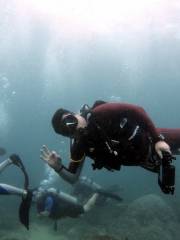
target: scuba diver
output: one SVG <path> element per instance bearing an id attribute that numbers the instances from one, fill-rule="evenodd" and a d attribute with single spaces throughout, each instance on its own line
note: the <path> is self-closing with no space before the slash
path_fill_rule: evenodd
<path id="1" fill-rule="evenodd" d="M 71 146 L 70 148 L 71 158 L 69 166 L 65 167 L 62 163 L 62 159 L 55 151 L 51 151 L 44 145 L 41 150 L 41 159 L 45 161 L 51 167 L 65 180 L 73 183 L 78 180 L 85 158 L 88 157 L 94 160 L 93 169 L 102 169 L 103 167 L 111 171 L 116 170 L 120 170 L 122 166 L 139 166 L 158 174 L 158 183 L 162 191 L 167 194 L 173 194 L 175 182 L 175 168 L 172 164 L 172 160 L 175 159 L 171 154 L 180 154 L 180 129 L 167 129 L 157 128 L 142 107 L 130 104 L 122 103 L 108 103 L 100 100 L 95 102 L 91 109 L 86 103 L 81 110 L 79 115 L 65 109 L 58 109 L 54 114 L 52 118 L 52 125 L 56 133 L 62 135 L 71 139 Z"/>
<path id="2" fill-rule="evenodd" d="M 119 194 L 115 193 L 119 190 L 119 186 L 115 185 L 113 185 L 107 188 L 103 188 L 102 186 L 86 176 L 81 176 L 83 177 L 79 177 L 78 181 L 74 184 L 73 183 L 73 187 L 72 194 L 78 198 L 82 202 L 84 202 L 88 197 L 94 193 L 98 193 L 99 194 L 98 198 L 96 202 L 97 205 L 104 205 L 108 199 L 112 199 L 117 201 L 121 203 L 122 199 Z"/>
<path id="3" fill-rule="evenodd" d="M 31 204 L 33 197 L 33 201 L 36 205 L 39 216 L 48 217 L 56 221 L 54 227 L 57 231 L 57 220 L 61 218 L 69 217 L 76 218 L 82 214 L 86 212 L 90 211 L 95 204 L 98 197 L 98 193 L 93 193 L 86 203 L 82 204 L 74 197 L 61 191 L 58 194 L 55 188 L 43 189 L 42 187 L 31 190 L 28 189 L 29 185 L 29 179 L 23 164 L 21 160 L 18 155 L 13 154 L 6 160 L 0 163 L 0 173 L 8 166 L 12 164 L 16 165 L 22 170 L 25 177 L 25 181 L 23 189 L 17 187 L 2 183 L 0 183 L 0 195 L 13 195 L 22 196 L 22 201 L 19 210 L 19 218 L 21 223 L 29 230 L 29 212 Z"/>
<path id="4" fill-rule="evenodd" d="M 29 187 L 29 179 L 25 168 L 19 156 L 15 154 L 12 154 L 9 158 L 0 163 L 0 173 L 6 168 L 11 165 L 15 165 L 21 170 L 23 174 L 25 179 L 24 183 L 24 187 L 23 189 L 17 188 L 17 187 L 2 183 L 0 183 L 0 195 L 15 195 L 22 196 L 22 200 L 19 209 L 19 219 L 22 224 L 28 229 L 29 229 L 29 211 L 31 206 L 32 196 L 32 192 L 28 189 Z"/>
<path id="5" fill-rule="evenodd" d="M 38 215 L 44 217 L 48 217 L 54 220 L 55 222 L 54 229 L 57 230 L 57 220 L 68 217 L 75 218 L 77 218 L 83 214 L 91 210 L 95 204 L 97 200 L 98 196 L 98 193 L 93 193 L 89 199 L 87 200 L 85 204 L 81 204 L 76 198 L 69 194 L 60 191 L 59 194 L 55 188 L 50 188 L 48 189 L 42 189 L 38 191 L 35 198 L 37 209 Z"/>

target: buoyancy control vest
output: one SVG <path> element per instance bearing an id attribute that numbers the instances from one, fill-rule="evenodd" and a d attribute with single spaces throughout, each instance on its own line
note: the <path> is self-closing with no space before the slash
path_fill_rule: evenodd
<path id="1" fill-rule="evenodd" d="M 129 138 L 122 136 L 120 140 L 116 140 L 109 138 L 109 137 L 105 130 L 98 122 L 94 115 L 92 110 L 96 107 L 107 102 L 102 101 L 96 101 L 91 109 L 86 103 L 81 109 L 80 114 L 88 121 L 92 124 L 88 124 L 88 128 L 83 131 L 82 135 L 84 134 L 85 149 L 86 155 L 93 159 L 95 161 L 92 165 L 94 169 L 100 169 L 104 167 L 109 170 L 120 170 L 121 165 L 130 165 L 128 166 L 136 165 L 140 165 L 140 161 L 145 159 L 141 158 L 147 153 L 150 142 L 146 135 L 140 127 L 136 125 L 131 124 L 127 118 L 122 118 L 119 124 L 122 131 L 131 125 L 132 130 L 133 129 L 132 133 Z M 143 147 L 138 141 L 142 141 L 143 138 L 143 143 L 147 142 L 147 144 L 142 144 L 145 146 L 144 149 L 138 149 Z"/>

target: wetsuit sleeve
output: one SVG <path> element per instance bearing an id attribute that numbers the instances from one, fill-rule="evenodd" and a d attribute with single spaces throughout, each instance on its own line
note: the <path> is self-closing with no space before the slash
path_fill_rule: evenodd
<path id="1" fill-rule="evenodd" d="M 83 148 L 83 147 L 80 143 L 76 142 L 74 142 L 71 148 L 71 159 L 68 167 L 62 166 L 59 171 L 56 171 L 65 181 L 71 183 L 69 184 L 73 184 L 78 181 L 79 177 L 83 167 L 85 158 L 85 154 Z"/>
<path id="2" fill-rule="evenodd" d="M 56 171 L 63 180 L 71 184 L 73 184 L 78 181 L 80 175 L 84 162 L 85 157 L 79 164 L 78 162 L 76 166 L 74 162 L 73 170 L 74 169 L 73 173 L 71 168 L 73 164 L 71 161 L 70 163 L 68 168 L 67 168 L 64 166 L 62 166 L 60 170 Z M 71 171 L 70 172 L 70 168 L 71 170 Z"/>
<path id="3" fill-rule="evenodd" d="M 76 173 L 80 167 L 81 166 L 81 162 L 84 161 L 85 156 L 84 147 L 82 143 L 77 141 L 74 141 L 73 145 L 72 145 L 70 150 L 71 152 L 71 160 L 69 166 L 69 171 L 72 173 Z"/>

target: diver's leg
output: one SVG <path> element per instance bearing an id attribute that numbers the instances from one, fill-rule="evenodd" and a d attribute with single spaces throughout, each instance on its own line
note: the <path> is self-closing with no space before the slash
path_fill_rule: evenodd
<path id="1" fill-rule="evenodd" d="M 6 184 L 0 183 L 0 195 L 14 195 L 25 196 L 27 195 L 27 191 L 23 189 L 19 188 Z"/>
<path id="2" fill-rule="evenodd" d="M 0 173 L 8 166 L 12 164 L 12 160 L 9 158 L 0 163 Z"/>
<path id="3" fill-rule="evenodd" d="M 97 193 L 93 194 L 93 195 L 87 202 L 83 207 L 85 212 L 87 212 L 91 210 L 95 204 L 97 199 L 99 195 L 100 194 Z"/>

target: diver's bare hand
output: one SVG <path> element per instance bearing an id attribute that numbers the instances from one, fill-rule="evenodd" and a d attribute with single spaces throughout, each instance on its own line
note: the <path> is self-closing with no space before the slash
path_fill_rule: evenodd
<path id="1" fill-rule="evenodd" d="M 40 158 L 45 162 L 52 168 L 56 171 L 58 171 L 62 166 L 62 161 L 59 155 L 54 151 L 50 151 L 47 146 L 43 145 L 42 150 L 41 148 L 41 153 Z"/>
<path id="2" fill-rule="evenodd" d="M 161 152 L 167 152 L 171 154 L 170 146 L 164 141 L 159 141 L 155 144 L 155 148 L 156 152 L 161 159 L 163 158 L 163 153 Z"/>

